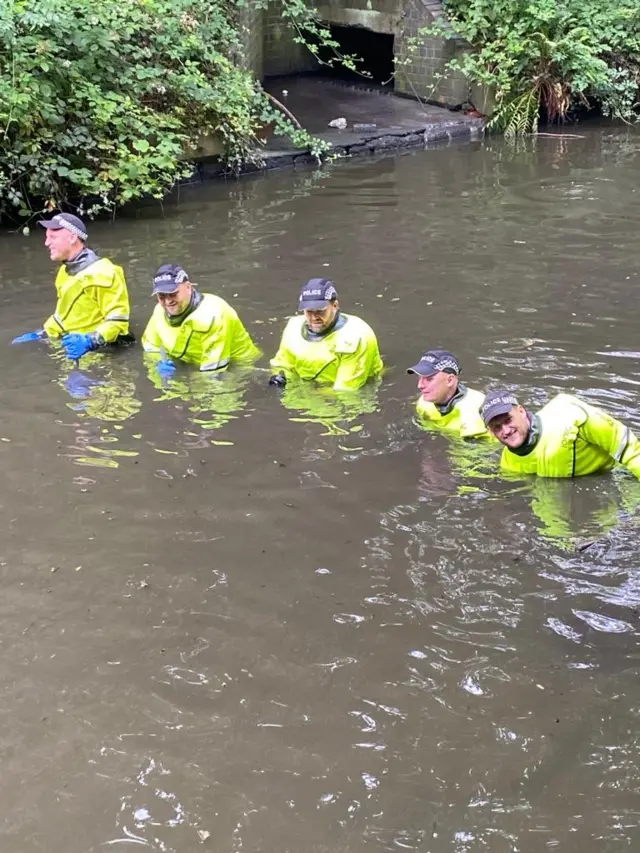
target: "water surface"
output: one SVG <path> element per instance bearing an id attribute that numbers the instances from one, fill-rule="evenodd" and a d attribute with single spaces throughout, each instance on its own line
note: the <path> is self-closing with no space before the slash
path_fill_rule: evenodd
<path id="1" fill-rule="evenodd" d="M 41 323 L 53 304 L 53 271 L 39 234 L 1 237 L 0 344 L 4 410 L 0 439 L 4 476 L 1 626 L 3 848 L 18 853 L 95 853 L 111 850 L 326 853 L 380 851 L 617 851 L 633 848 L 638 836 L 638 605 L 637 484 L 624 473 L 574 482 L 503 482 L 439 435 L 420 433 L 411 422 L 416 383 L 403 372 L 427 347 L 444 346 L 455 351 L 473 388 L 508 383 L 533 407 L 560 391 L 577 391 L 640 429 L 640 354 L 636 333 L 639 138 L 623 131 L 581 129 L 579 139 L 541 139 L 516 147 L 494 140 L 396 156 L 339 162 L 322 171 L 289 171 L 252 180 L 184 189 L 177 204 L 91 227 L 92 245 L 126 268 L 138 334 L 151 311 L 150 280 L 160 263 L 182 262 L 194 281 L 232 302 L 269 359 L 304 280 L 320 275 L 334 279 L 345 310 L 360 314 L 376 329 L 389 370 L 380 388 L 369 391 L 360 409 L 291 407 L 266 385 L 267 371 L 231 375 L 216 383 L 183 370 L 169 387 L 155 381 L 137 350 L 89 358 L 70 384 L 70 366 L 44 346 L 9 347 L 10 338 Z"/>

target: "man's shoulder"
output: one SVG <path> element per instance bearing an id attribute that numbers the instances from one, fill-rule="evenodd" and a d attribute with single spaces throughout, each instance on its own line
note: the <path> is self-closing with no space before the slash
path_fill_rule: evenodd
<path id="1" fill-rule="evenodd" d="M 342 329 L 349 330 L 351 334 L 359 334 L 362 336 L 376 336 L 371 326 L 364 320 L 357 315 L 341 312 L 341 316 L 345 319 L 345 323 L 342 327 Z"/>
<path id="2" fill-rule="evenodd" d="M 201 300 L 201 305 L 203 305 L 229 308 L 230 306 L 228 302 L 221 297 L 217 295 L 211 293 L 205 292 L 201 292 L 202 299 Z"/>
<path id="3" fill-rule="evenodd" d="M 432 402 L 424 400 L 423 396 L 419 396 L 416 401 L 416 409 L 418 416 L 422 418 L 422 419 L 433 420 L 440 418 L 440 414 L 435 406 Z"/>
<path id="4" fill-rule="evenodd" d="M 159 303 L 156 302 L 152 314 L 152 319 L 156 321 L 161 320 L 166 320 L 165 312 L 163 306 Z"/>
<path id="5" fill-rule="evenodd" d="M 296 314 L 288 318 L 284 330 L 284 334 L 293 333 L 300 333 L 305 322 L 304 315 L 300 314 Z"/>
<path id="6" fill-rule="evenodd" d="M 366 321 L 355 315 L 341 313 L 344 322 L 341 326 L 335 333 L 339 345 L 346 352 L 350 352 L 354 351 L 362 345 L 366 345 L 377 344 L 377 339 L 373 330 Z"/>
<path id="7" fill-rule="evenodd" d="M 484 393 L 465 385 L 466 390 L 464 396 L 460 402 L 469 407 L 477 407 L 479 415 L 479 410 L 483 403 L 486 395 Z"/>
<path id="8" fill-rule="evenodd" d="M 124 279 L 124 271 L 121 267 L 113 263 L 110 259 L 102 257 L 95 257 L 87 266 L 71 276 L 80 282 L 86 281 L 87 285 L 93 285 L 110 286 L 116 279 L 116 273 Z M 68 275 L 64 264 L 60 267 L 58 275 L 66 277 Z"/>
<path id="9" fill-rule="evenodd" d="M 589 405 L 576 396 L 564 393 L 559 393 L 548 402 L 538 411 L 538 416 L 544 420 L 556 420 L 583 421 L 587 416 L 587 410 Z"/>
<path id="10" fill-rule="evenodd" d="M 229 320 L 234 313 L 232 308 L 223 298 L 211 293 L 201 293 L 201 299 L 199 304 L 191 314 L 186 318 L 185 323 L 190 323 L 196 332 L 207 332 L 214 326 Z"/>

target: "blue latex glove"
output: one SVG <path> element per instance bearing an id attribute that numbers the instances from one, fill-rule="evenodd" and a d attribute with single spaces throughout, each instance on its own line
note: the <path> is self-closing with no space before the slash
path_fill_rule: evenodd
<path id="1" fill-rule="evenodd" d="M 105 384 L 85 374 L 78 370 L 72 370 L 69 374 L 64 383 L 67 391 L 74 399 L 85 399 L 90 396 L 93 387 Z"/>
<path id="2" fill-rule="evenodd" d="M 169 358 L 164 358 L 158 361 L 156 365 L 158 372 L 162 378 L 168 379 L 174 374 L 176 369 L 175 364 Z"/>
<path id="3" fill-rule="evenodd" d="M 70 333 L 63 336 L 62 341 L 62 345 L 66 352 L 67 357 L 72 360 L 78 360 L 87 353 L 97 348 L 96 343 L 92 335 L 80 333 Z"/>
<path id="4" fill-rule="evenodd" d="M 21 335 L 17 337 L 12 340 L 12 344 L 18 344 L 32 341 L 39 340 L 45 337 L 44 329 L 42 329 L 35 331 L 26 333 Z"/>

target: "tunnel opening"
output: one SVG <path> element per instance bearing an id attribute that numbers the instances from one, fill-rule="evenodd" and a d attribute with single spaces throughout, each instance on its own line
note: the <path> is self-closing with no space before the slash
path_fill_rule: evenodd
<path id="1" fill-rule="evenodd" d="M 338 43 L 337 54 L 342 55 L 351 55 L 357 57 L 355 71 L 346 67 L 336 59 L 336 49 L 320 47 L 318 55 L 321 62 L 334 61 L 330 66 L 322 65 L 318 72 L 338 80 L 365 85 L 383 86 L 389 89 L 394 89 L 394 35 L 374 31 L 361 26 L 349 26 L 327 23 L 332 39 Z"/>

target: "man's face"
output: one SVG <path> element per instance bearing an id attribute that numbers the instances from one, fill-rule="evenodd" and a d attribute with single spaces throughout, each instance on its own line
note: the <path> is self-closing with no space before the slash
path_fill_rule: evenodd
<path id="1" fill-rule="evenodd" d="M 170 315 L 175 316 L 179 315 L 185 311 L 191 301 L 192 289 L 192 284 L 186 281 L 179 284 L 175 291 L 168 293 L 156 293 L 158 301 Z"/>
<path id="2" fill-rule="evenodd" d="M 530 429 L 530 424 L 525 410 L 523 406 L 519 405 L 512 408 L 510 412 L 502 415 L 497 416 L 490 421 L 488 425 L 488 429 L 502 444 L 511 449 L 516 449 L 522 446 L 526 440 Z"/>
<path id="3" fill-rule="evenodd" d="M 439 371 L 431 376 L 420 376 L 418 380 L 418 387 L 423 399 L 436 405 L 443 405 L 454 395 L 457 389 L 458 377 L 450 373 L 443 371 Z"/>
<path id="4" fill-rule="evenodd" d="M 75 234 L 64 228 L 60 228 L 56 229 L 46 228 L 45 246 L 49 250 L 51 261 L 64 262 L 72 259 L 81 251 L 84 245 Z"/>
<path id="5" fill-rule="evenodd" d="M 327 305 L 324 309 L 316 310 L 304 310 L 305 321 L 310 330 L 315 333 L 320 333 L 329 327 L 333 323 L 339 308 L 337 300 Z"/>

